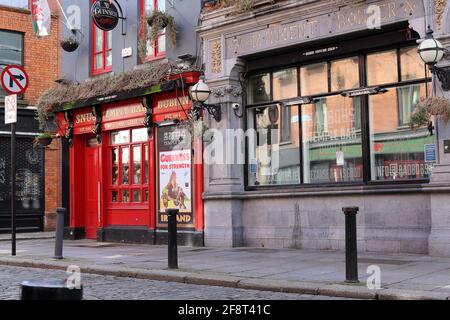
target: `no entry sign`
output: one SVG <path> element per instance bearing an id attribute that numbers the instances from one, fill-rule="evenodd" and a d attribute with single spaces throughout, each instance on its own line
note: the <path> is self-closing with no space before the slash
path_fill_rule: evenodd
<path id="1" fill-rule="evenodd" d="M 25 92 L 28 86 L 29 80 L 28 76 L 25 70 L 21 66 L 11 65 L 4 68 L 0 78 L 2 86 L 9 94 L 17 94 L 19 95 Z"/>

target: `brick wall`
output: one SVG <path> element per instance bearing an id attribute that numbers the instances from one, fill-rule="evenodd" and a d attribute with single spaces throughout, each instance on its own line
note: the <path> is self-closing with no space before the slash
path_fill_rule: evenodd
<path id="1" fill-rule="evenodd" d="M 31 106 L 35 104 L 42 93 L 54 85 L 54 80 L 59 77 L 60 67 L 60 28 L 59 17 L 55 15 L 52 17 L 51 28 L 51 35 L 47 37 L 37 38 L 33 31 L 31 14 L 29 10 L 18 9 L 0 6 L 0 29 L 16 31 L 24 33 L 24 67 L 28 73 L 30 82 L 27 90 L 24 95 L 24 103 Z M 54 141 L 51 146 L 47 147 L 45 151 L 45 230 L 54 230 L 54 219 L 56 208 L 60 203 L 60 141 Z"/>

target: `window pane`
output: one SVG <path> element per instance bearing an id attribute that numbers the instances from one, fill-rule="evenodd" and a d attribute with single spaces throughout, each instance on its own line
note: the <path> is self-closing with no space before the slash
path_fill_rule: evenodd
<path id="1" fill-rule="evenodd" d="M 410 48 L 405 48 L 400 50 L 401 69 L 401 73 L 402 81 L 404 81 L 416 79 L 425 78 L 425 65 L 419 56 L 417 52 L 417 47 L 412 47 Z M 427 75 L 430 77 L 430 74 Z"/>
<path id="2" fill-rule="evenodd" d="M 340 91 L 352 89 L 360 87 L 359 76 L 359 61 L 357 56 L 352 58 L 339 60 L 331 62 L 331 91 Z"/>
<path id="3" fill-rule="evenodd" d="M 22 65 L 22 50 L 23 36 L 21 33 L 11 32 L 0 30 L 0 68 L 9 65 Z"/>
<path id="4" fill-rule="evenodd" d="M 159 10 L 164 12 L 165 10 L 165 0 L 157 0 L 158 8 Z"/>
<path id="5" fill-rule="evenodd" d="M 271 97 L 270 88 L 270 74 L 263 74 L 261 75 L 253 76 L 249 78 L 248 83 L 248 95 L 247 99 L 248 104 L 253 104 L 270 101 L 270 95 Z"/>
<path id="6" fill-rule="evenodd" d="M 362 181 L 363 177 L 361 133 L 355 126 L 355 115 L 359 115 L 361 111 L 355 111 L 354 108 L 360 108 L 360 103 L 354 103 L 352 99 L 361 99 L 359 98 L 346 98 L 339 95 L 320 99 L 316 103 L 302 106 L 303 159 L 304 183 L 328 183 Z"/>
<path id="7" fill-rule="evenodd" d="M 106 36 L 107 40 L 106 47 L 107 51 L 109 49 L 112 49 L 112 43 L 113 35 L 112 31 L 108 31 L 110 32 L 106 32 Z"/>
<path id="8" fill-rule="evenodd" d="M 113 185 L 117 185 L 118 183 L 118 178 L 119 164 L 118 149 L 113 149 L 111 154 L 112 158 L 111 162 L 112 164 L 111 169 L 112 167 L 111 178 L 112 178 L 111 180 Z"/>
<path id="9" fill-rule="evenodd" d="M 133 202 L 136 203 L 140 203 L 141 201 L 141 194 L 140 190 L 134 190 L 133 193 Z"/>
<path id="10" fill-rule="evenodd" d="M 305 67 L 301 67 L 300 72 L 301 95 L 305 96 L 328 92 L 328 80 L 327 63 L 321 63 L 317 64 L 313 64 Z"/>
<path id="11" fill-rule="evenodd" d="M 154 7 L 153 5 L 154 1 L 155 0 L 143 0 L 145 1 L 144 6 L 145 6 L 145 10 L 147 13 L 152 11 Z"/>
<path id="12" fill-rule="evenodd" d="M 282 113 L 291 116 L 283 121 L 279 104 L 266 107 L 255 108 L 248 110 L 249 128 L 255 129 L 255 134 L 249 136 L 248 155 L 248 175 L 249 185 L 253 186 L 264 185 L 277 185 L 300 184 L 300 175 L 299 124 L 299 115 L 297 106 L 283 107 L 291 109 L 287 112 Z M 279 138 L 282 133 L 286 134 L 290 130 L 290 143 L 280 144 Z"/>
<path id="13" fill-rule="evenodd" d="M 103 51 L 103 41 L 104 31 L 103 31 L 97 27 L 95 27 L 95 53 Z"/>
<path id="14" fill-rule="evenodd" d="M 371 86 L 390 83 L 394 83 L 398 81 L 398 73 L 397 54 L 396 50 L 389 51 L 372 54 L 367 55 L 367 81 L 369 86 Z"/>
<path id="15" fill-rule="evenodd" d="M 112 66 L 112 51 L 110 50 L 111 51 L 107 51 L 106 54 L 106 67 L 108 67 Z"/>
<path id="16" fill-rule="evenodd" d="M 381 95 L 374 95 L 369 97 L 370 119 L 371 157 L 371 171 L 372 179 L 380 181 L 418 179 L 425 179 L 430 177 L 435 163 L 436 151 L 435 136 L 430 136 L 427 127 L 413 130 L 405 124 L 409 122 L 411 111 L 418 99 L 425 97 L 425 84 L 407 86 L 391 89 L 386 93 Z"/>
<path id="17" fill-rule="evenodd" d="M 122 203 L 128 203 L 130 202 L 130 198 L 129 191 L 127 190 L 122 190 Z"/>
<path id="18" fill-rule="evenodd" d="M 145 145 L 144 150 L 145 150 L 144 159 L 144 184 L 148 184 L 149 179 L 148 174 L 149 157 L 148 153 L 149 153 L 148 147 L 149 146 Z"/>
<path id="19" fill-rule="evenodd" d="M 133 149 L 133 183 L 136 184 L 141 184 L 141 146 L 134 146 Z"/>
<path id="20" fill-rule="evenodd" d="M 127 148 L 122 148 L 122 184 L 127 185 L 129 184 L 129 149 Z"/>
<path id="21" fill-rule="evenodd" d="M 142 128 L 138 129 L 133 129 L 132 132 L 132 142 L 144 142 L 148 140 L 148 135 L 147 128 Z"/>
<path id="22" fill-rule="evenodd" d="M 153 42 L 149 40 L 147 42 L 146 48 L 147 56 L 153 56 L 154 54 L 154 49 Z"/>
<path id="23" fill-rule="evenodd" d="M 162 35 L 158 37 L 158 53 L 161 53 L 166 51 L 166 36 L 164 35 Z"/>
<path id="24" fill-rule="evenodd" d="M 297 69 L 293 68 L 288 69 L 273 73 L 273 100 L 279 100 L 292 98 L 298 96 L 297 77 Z"/>
<path id="25" fill-rule="evenodd" d="M 100 52 L 100 54 L 95 55 L 95 69 L 103 69 L 103 56 Z"/>
<path id="26" fill-rule="evenodd" d="M 118 191 L 112 191 L 111 196 L 111 202 L 116 203 L 118 202 Z"/>
<path id="27" fill-rule="evenodd" d="M 123 130 L 125 131 L 120 131 L 111 133 L 111 144 L 118 144 L 129 143 L 130 141 L 130 134 L 129 130 Z"/>

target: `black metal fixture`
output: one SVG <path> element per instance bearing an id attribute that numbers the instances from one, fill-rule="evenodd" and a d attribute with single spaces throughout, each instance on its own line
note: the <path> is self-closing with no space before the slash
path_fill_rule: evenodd
<path id="1" fill-rule="evenodd" d="M 68 125 L 65 137 L 68 141 L 69 147 L 71 147 L 73 146 L 74 138 L 74 115 L 72 110 L 71 110 L 64 112 L 65 119 Z"/>
<path id="2" fill-rule="evenodd" d="M 98 144 L 101 144 L 102 139 L 101 136 L 102 132 L 101 128 L 102 116 L 101 107 L 100 105 L 96 105 L 92 107 L 92 114 L 95 118 L 94 130 L 93 131 L 96 136 L 96 141 L 97 139 Z"/>
<path id="3" fill-rule="evenodd" d="M 447 50 L 443 46 L 438 40 L 434 39 L 433 35 L 433 31 L 429 25 L 428 27 L 425 39 L 420 44 L 418 48 L 418 53 L 420 57 L 428 67 L 431 72 L 436 75 L 442 84 L 442 88 L 445 92 L 450 90 L 450 67 L 437 67 L 436 64 L 440 62 L 443 58 Z"/>
<path id="4" fill-rule="evenodd" d="M 216 120 L 214 121 L 221 122 L 221 105 L 217 104 L 206 104 L 205 101 L 207 101 L 211 93 L 211 91 L 208 86 L 204 81 L 204 77 L 200 77 L 199 82 L 192 87 L 189 92 L 192 100 L 193 100 L 193 107 L 191 112 L 191 116 L 195 119 L 198 119 L 199 112 L 202 108 L 206 109 L 211 116 Z"/>
<path id="5" fill-rule="evenodd" d="M 153 100 L 151 95 L 146 95 L 148 96 L 143 97 L 143 105 L 146 109 L 146 114 L 144 120 L 144 125 L 147 129 L 148 137 L 152 138 L 153 134 L 153 129 L 154 125 L 153 120 Z"/>

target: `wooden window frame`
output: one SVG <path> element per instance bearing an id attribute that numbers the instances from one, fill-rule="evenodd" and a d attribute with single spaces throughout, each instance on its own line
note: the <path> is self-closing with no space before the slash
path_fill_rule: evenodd
<path id="1" fill-rule="evenodd" d="M 154 41 L 153 46 L 153 52 L 149 53 L 147 53 L 146 58 L 145 56 L 143 60 L 141 57 L 142 63 L 155 60 L 161 59 L 166 57 L 166 51 L 158 51 L 159 45 L 159 39 L 160 37 L 165 35 L 165 33 L 162 33 L 158 35 Z M 145 14 L 145 4 L 146 0 L 140 0 L 140 16 L 142 19 Z M 153 1 L 153 8 L 158 8 L 158 2 L 161 1 L 165 1 L 163 0 L 151 0 L 149 1 Z M 142 39 L 143 35 L 142 32 L 141 32 L 140 36 Z"/>
<path id="2" fill-rule="evenodd" d="M 112 40 L 110 46 L 112 47 L 107 47 L 108 41 L 108 33 L 113 31 L 104 31 L 98 28 L 91 20 L 91 75 L 94 76 L 102 74 L 111 72 L 113 68 L 112 64 L 109 66 L 106 65 L 107 58 L 107 54 L 113 50 L 112 45 Z M 102 48 L 100 51 L 96 51 L 97 32 L 102 32 Z M 96 58 L 100 53 L 102 56 L 102 68 L 96 68 Z M 96 0 L 92 0 L 93 3 Z"/>

